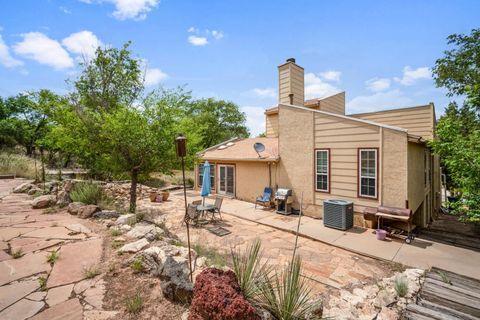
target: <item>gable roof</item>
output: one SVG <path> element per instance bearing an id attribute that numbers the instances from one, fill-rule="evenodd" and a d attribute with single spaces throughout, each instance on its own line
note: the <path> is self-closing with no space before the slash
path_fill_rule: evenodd
<path id="1" fill-rule="evenodd" d="M 209 148 L 199 153 L 201 159 L 206 160 L 240 161 L 276 161 L 280 160 L 278 148 L 278 138 L 257 137 L 259 138 L 246 138 L 244 139 L 236 138 L 228 140 L 222 143 Z M 252 146 L 256 143 L 261 143 L 265 146 L 265 150 L 259 154 L 262 156 L 260 158 Z"/>

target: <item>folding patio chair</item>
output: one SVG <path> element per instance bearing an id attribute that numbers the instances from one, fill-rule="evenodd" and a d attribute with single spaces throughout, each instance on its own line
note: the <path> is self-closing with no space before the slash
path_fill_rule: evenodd
<path id="1" fill-rule="evenodd" d="M 268 187 L 265 187 L 263 194 L 263 195 L 256 198 L 255 207 L 256 210 L 257 204 L 260 204 L 264 206 L 265 207 L 269 207 L 271 203 L 271 197 L 273 192 L 272 188 Z"/>
<path id="2" fill-rule="evenodd" d="M 222 220 L 221 213 L 221 208 L 223 200 L 223 198 L 221 197 L 216 197 L 213 209 L 209 210 L 210 213 L 212 213 L 212 217 L 211 219 L 212 221 L 215 220 L 215 213 L 218 213 L 219 215 L 220 220 Z"/>

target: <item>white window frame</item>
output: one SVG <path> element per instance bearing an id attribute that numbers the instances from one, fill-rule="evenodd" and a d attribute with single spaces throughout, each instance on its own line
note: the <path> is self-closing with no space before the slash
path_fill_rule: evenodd
<path id="1" fill-rule="evenodd" d="M 329 193 L 330 191 L 330 150 L 328 149 L 316 149 L 315 152 L 315 191 Z M 318 159 L 319 161 L 318 153 L 320 152 L 326 152 L 327 154 L 327 172 L 325 173 L 319 173 L 318 170 Z M 327 184 L 327 189 L 319 189 L 317 188 L 318 184 L 318 176 L 320 175 L 326 175 L 327 179 L 326 178 Z"/>
<path id="2" fill-rule="evenodd" d="M 378 149 L 374 148 L 359 148 L 358 153 L 359 153 L 358 158 L 358 196 L 364 198 L 378 199 L 378 168 L 379 167 L 378 162 Z M 362 162 L 362 151 L 374 151 L 375 153 L 375 167 L 374 165 L 375 173 L 375 177 L 374 175 L 375 182 L 374 187 L 375 185 L 375 195 L 373 196 L 366 194 L 362 194 L 362 186 L 361 182 L 362 178 L 366 178 L 371 179 L 373 178 L 369 176 L 362 176 L 362 172 L 361 168 Z"/>

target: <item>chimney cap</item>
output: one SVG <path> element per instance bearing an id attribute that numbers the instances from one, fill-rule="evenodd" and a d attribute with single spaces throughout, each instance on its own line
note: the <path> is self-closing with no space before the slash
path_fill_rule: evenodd
<path id="1" fill-rule="evenodd" d="M 288 63 L 289 62 L 295 63 L 296 62 L 295 58 L 289 58 L 285 61 Z"/>

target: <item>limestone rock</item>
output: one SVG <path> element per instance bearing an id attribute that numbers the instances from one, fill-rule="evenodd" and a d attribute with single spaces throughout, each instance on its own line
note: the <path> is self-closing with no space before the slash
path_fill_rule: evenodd
<path id="1" fill-rule="evenodd" d="M 136 222 L 136 215 L 134 214 L 126 214 L 118 217 L 115 224 L 118 225 L 126 224 L 127 225 L 135 224 Z"/>
<path id="2" fill-rule="evenodd" d="M 89 218 L 96 212 L 100 211 L 100 207 L 99 207 L 96 205 L 85 205 L 78 210 L 78 217 L 84 219 Z"/>
<path id="3" fill-rule="evenodd" d="M 179 302 L 185 302 L 190 301 L 193 295 L 193 285 L 190 280 L 188 262 L 186 258 L 178 256 L 167 256 L 164 262 L 162 271 L 160 274 L 160 284 L 164 297 L 172 301 Z"/>
<path id="4" fill-rule="evenodd" d="M 75 215 L 77 215 L 79 210 L 84 206 L 85 206 L 85 204 L 80 202 L 73 202 L 68 205 L 67 210 L 70 214 Z"/>
<path id="5" fill-rule="evenodd" d="M 35 186 L 33 187 L 29 190 L 28 190 L 27 194 L 29 195 L 33 195 L 38 192 L 42 192 L 43 190 Z"/>
<path id="6" fill-rule="evenodd" d="M 32 208 L 37 209 L 47 208 L 54 205 L 56 202 L 56 197 L 53 195 L 44 195 L 36 198 L 32 201 Z"/>
<path id="7" fill-rule="evenodd" d="M 96 212 L 93 214 L 93 218 L 102 219 L 108 219 L 117 218 L 121 215 L 117 212 L 112 210 L 103 210 Z"/>
<path id="8" fill-rule="evenodd" d="M 134 238 L 147 238 L 147 240 L 152 241 L 156 239 L 158 235 L 163 233 L 164 231 L 160 228 L 159 228 L 154 225 L 146 223 L 139 223 L 134 226 L 126 235 L 127 237 Z"/>
<path id="9" fill-rule="evenodd" d="M 126 252 L 135 253 L 141 250 L 147 246 L 149 245 L 149 241 L 143 238 L 135 242 L 126 244 L 119 249 L 120 252 Z"/>
<path id="10" fill-rule="evenodd" d="M 36 186 L 30 183 L 26 182 L 18 186 L 13 189 L 13 193 L 25 193 L 29 191 L 31 189 L 35 187 Z"/>
<path id="11" fill-rule="evenodd" d="M 119 229 L 123 232 L 127 232 L 131 230 L 133 228 L 130 225 L 126 224 L 122 225 L 120 225 Z"/>

